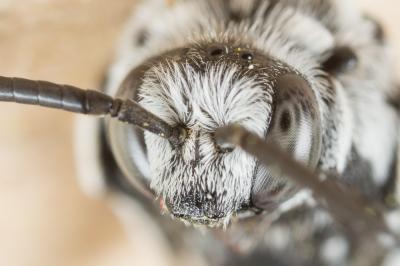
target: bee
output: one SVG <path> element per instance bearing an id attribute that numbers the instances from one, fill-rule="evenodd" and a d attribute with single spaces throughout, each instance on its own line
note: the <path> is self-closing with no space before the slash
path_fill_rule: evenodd
<path id="1" fill-rule="evenodd" d="M 266 227 L 265 219 L 292 228 L 300 219 L 314 242 L 314 248 L 318 250 L 317 230 L 323 231 L 321 243 L 333 235 L 330 222 L 315 222 L 316 218 L 325 215 L 314 198 L 323 198 L 334 218 L 349 226 L 352 232 L 363 226 L 362 234 L 373 227 L 378 231 L 386 231 L 384 222 L 367 215 L 367 202 L 384 203 L 393 188 L 396 172 L 398 125 L 398 113 L 393 103 L 398 92 L 391 58 L 381 26 L 347 1 L 294 0 L 204 0 L 161 1 L 153 0 L 142 3 L 135 11 L 120 44 L 116 58 L 108 73 L 103 92 L 80 89 L 72 86 L 15 78 L 0 77 L 0 100 L 51 107 L 84 114 L 108 116 L 101 120 L 81 118 L 77 126 L 77 155 L 84 189 L 97 194 L 107 191 L 140 201 L 156 217 L 154 201 L 174 218 L 190 225 L 227 228 L 230 224 L 238 229 L 225 233 L 235 238 L 250 221 L 252 228 Z M 299 263 L 321 265 L 328 262 L 321 257 L 306 260 L 304 253 L 298 252 L 301 259 L 285 258 Z M 271 261 L 272 257 L 265 252 L 263 262 Z M 353 213 L 359 219 L 348 219 Z M 309 229 L 317 224 L 318 230 Z M 296 239 L 300 246 L 302 239 Z"/>

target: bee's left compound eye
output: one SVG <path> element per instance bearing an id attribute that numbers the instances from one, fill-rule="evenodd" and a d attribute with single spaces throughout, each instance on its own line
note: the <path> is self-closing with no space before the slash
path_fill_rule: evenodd
<path id="1" fill-rule="evenodd" d="M 321 143 L 320 115 L 317 100 L 311 87 L 306 80 L 299 76 L 294 74 L 288 74 L 277 79 L 275 90 L 276 95 L 275 102 L 275 109 L 267 138 L 272 139 L 291 154 L 297 160 L 302 162 L 312 168 L 315 168 L 319 159 Z M 286 178 L 270 167 L 266 167 L 260 166 L 257 172 L 252 194 L 252 202 L 254 206 L 264 210 L 270 210 L 286 200 L 297 191 L 297 187 L 293 184 L 288 183 Z"/>

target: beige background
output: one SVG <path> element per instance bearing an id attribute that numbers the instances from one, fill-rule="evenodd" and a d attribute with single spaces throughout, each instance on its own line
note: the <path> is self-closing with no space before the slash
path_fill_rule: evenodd
<path id="1" fill-rule="evenodd" d="M 160 250 L 154 247 L 155 243 L 148 241 L 140 228 L 141 219 L 137 218 L 137 226 L 133 228 L 136 236 L 133 241 L 128 241 L 121 227 L 104 202 L 87 198 L 80 192 L 75 179 L 72 151 L 72 115 L 59 111 L 2 103 L 0 109 L 0 266 L 56 266 L 71 265 L 97 266 L 142 265 L 165 265 L 166 259 Z M 18 76 L 36 79 L 43 79 L 90 88 L 96 87 L 107 64 L 111 59 L 114 45 L 123 23 L 129 13 L 134 0 L 0 0 L 0 75 Z M 400 2 L 396 0 L 359 0 L 366 9 L 384 22 L 388 33 L 396 47 L 400 51 L 400 31 L 398 26 L 400 21 Z M 397 58 L 400 63 L 400 52 L 397 52 Z"/>

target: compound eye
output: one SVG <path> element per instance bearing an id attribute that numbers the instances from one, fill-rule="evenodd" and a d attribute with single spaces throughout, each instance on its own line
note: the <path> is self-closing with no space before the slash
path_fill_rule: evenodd
<path id="1" fill-rule="evenodd" d="M 289 110 L 284 110 L 281 115 L 279 123 L 281 131 L 285 133 L 288 132 L 292 125 L 292 120 L 291 115 Z"/>

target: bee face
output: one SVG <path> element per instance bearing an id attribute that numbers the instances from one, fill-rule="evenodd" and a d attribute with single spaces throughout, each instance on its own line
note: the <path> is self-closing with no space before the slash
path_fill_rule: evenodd
<path id="1" fill-rule="evenodd" d="M 170 124 L 185 127 L 188 133 L 185 141 L 179 146 L 175 147 L 163 139 L 146 132 L 145 136 L 151 173 L 151 188 L 164 200 L 169 211 L 175 216 L 193 223 L 210 225 L 219 223 L 229 217 L 250 200 L 251 189 L 257 161 L 239 149 L 218 146 L 213 135 L 216 129 L 229 124 L 239 124 L 254 131 L 262 137 L 266 134 L 271 112 L 272 92 L 269 80 L 263 83 L 263 76 L 248 69 L 253 54 L 237 54 L 234 49 L 226 45 L 212 43 L 202 47 L 194 47 L 188 50 L 188 54 L 179 60 L 169 60 L 153 68 L 147 72 L 139 93 L 140 103 L 150 111 L 159 114 L 161 118 Z"/>
<path id="2" fill-rule="evenodd" d="M 263 166 L 237 148 L 217 146 L 213 135 L 217 128 L 232 124 L 238 124 L 266 139 L 272 139 L 297 160 L 313 169 L 332 170 L 342 173 L 345 169 L 352 143 L 352 116 L 348 98 L 340 79 L 344 72 L 354 71 L 362 61 L 360 51 L 354 54 L 348 49 L 335 49 L 334 32 L 316 19 L 308 17 L 299 10 L 295 12 L 282 12 L 287 4 L 291 11 L 292 5 L 287 3 L 260 6 L 251 4 L 255 12 L 243 13 L 237 22 L 222 23 L 218 18 L 226 13 L 218 13 L 219 8 L 209 10 L 212 5 L 204 5 L 193 2 L 185 9 L 183 21 L 192 21 L 187 26 L 173 17 L 169 17 L 172 26 L 164 30 L 175 34 L 159 34 L 160 23 L 146 25 L 148 36 L 146 44 L 149 48 L 139 48 L 153 55 L 158 54 L 152 49 L 164 42 L 173 50 L 143 62 L 140 56 L 136 63 L 142 65 L 142 70 L 133 76 L 128 76 L 125 91 L 135 88 L 133 93 L 121 95 L 137 100 L 146 109 L 159 116 L 170 125 L 185 128 L 188 134 L 179 147 L 151 133 L 139 133 L 134 143 L 121 148 L 129 151 L 124 164 L 135 164 L 144 178 L 146 187 L 164 202 L 167 209 L 176 216 L 197 223 L 205 224 L 209 221 L 222 220 L 242 209 L 250 206 L 265 210 L 272 210 L 292 197 L 298 190 L 297 186 L 291 183 L 272 166 Z M 186 15 L 189 10 L 195 14 L 206 13 L 198 10 L 208 10 L 212 18 L 205 16 L 191 17 Z M 174 10 L 177 16 L 185 8 Z M 130 132 L 120 139 L 128 138 Z M 307 32 L 298 34 L 307 28 Z M 127 60 L 122 60 L 121 67 Z"/>
<path id="3" fill-rule="evenodd" d="M 153 61 L 145 71 L 141 71 L 141 82 L 138 86 L 137 95 L 138 102 L 146 109 L 155 114 L 172 126 L 180 126 L 187 131 L 185 140 L 178 147 L 167 140 L 150 133 L 144 133 L 143 138 L 146 151 L 146 162 L 150 170 L 147 177 L 148 185 L 154 193 L 174 216 L 192 223 L 209 225 L 222 224 L 245 206 L 258 205 L 260 195 L 265 195 L 265 191 L 270 191 L 269 195 L 281 195 L 275 198 L 269 197 L 271 205 L 279 203 L 293 191 L 280 176 L 276 177 L 262 170 L 257 161 L 239 148 L 216 145 L 214 134 L 218 128 L 232 124 L 237 124 L 264 138 L 272 135 L 276 119 L 280 129 L 287 127 L 287 133 L 292 125 L 276 105 L 281 102 L 281 78 L 291 73 L 296 76 L 295 71 L 285 64 L 267 56 L 244 44 L 211 42 L 179 49 Z M 276 189 L 276 183 L 271 183 L 272 178 L 276 178 L 283 184 L 282 188 Z M 300 91 L 307 83 L 301 77 Z M 280 117 L 274 119 L 275 114 Z M 259 203 L 259 207 L 266 207 Z"/>

